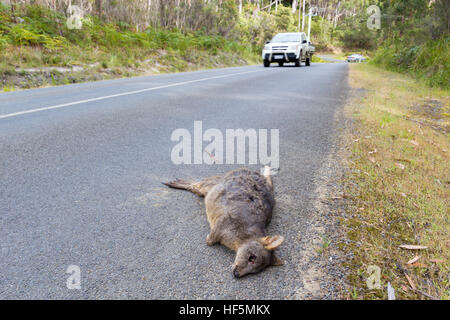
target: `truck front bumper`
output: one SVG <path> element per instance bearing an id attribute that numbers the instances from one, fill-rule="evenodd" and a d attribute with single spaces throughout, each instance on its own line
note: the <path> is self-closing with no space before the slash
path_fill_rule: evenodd
<path id="1" fill-rule="evenodd" d="M 267 52 L 263 53 L 263 60 L 266 60 L 270 62 L 295 62 L 295 61 L 298 57 L 298 55 L 294 52 L 288 52 L 284 51 L 286 52 Z"/>

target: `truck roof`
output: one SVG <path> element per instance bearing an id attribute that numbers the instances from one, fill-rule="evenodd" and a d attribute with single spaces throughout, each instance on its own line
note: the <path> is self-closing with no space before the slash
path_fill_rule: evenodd
<path id="1" fill-rule="evenodd" d="M 284 32 L 282 33 L 276 33 L 279 34 L 294 35 L 306 34 L 304 33 L 306 32 Z"/>

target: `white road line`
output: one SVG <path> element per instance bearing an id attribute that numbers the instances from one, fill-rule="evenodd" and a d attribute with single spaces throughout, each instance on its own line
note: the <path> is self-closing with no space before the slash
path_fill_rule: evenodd
<path id="1" fill-rule="evenodd" d="M 156 90 L 173 87 L 185 85 L 198 82 L 229 77 L 246 74 L 264 71 L 265 70 L 258 70 L 254 71 L 249 71 L 237 73 L 228 74 L 224 75 L 205 78 L 181 82 L 160 86 L 143 89 L 105 96 L 72 102 L 51 106 L 33 109 L 6 114 L 0 115 L 0 119 L 8 118 L 22 115 L 32 113 L 62 108 L 75 105 L 108 99 L 118 97 L 136 94 L 144 92 L 154 91 Z"/>

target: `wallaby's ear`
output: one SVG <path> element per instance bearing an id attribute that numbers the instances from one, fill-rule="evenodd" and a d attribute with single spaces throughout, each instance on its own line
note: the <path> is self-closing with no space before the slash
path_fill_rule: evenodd
<path id="1" fill-rule="evenodd" d="M 265 249 L 269 250 L 273 250 L 280 246 L 283 242 L 285 237 L 277 235 L 275 236 L 269 236 L 263 237 L 260 239 Z"/>
<path id="2" fill-rule="evenodd" d="M 272 266 L 279 266 L 284 265 L 284 261 L 279 258 L 274 254 L 272 254 L 271 263 Z"/>

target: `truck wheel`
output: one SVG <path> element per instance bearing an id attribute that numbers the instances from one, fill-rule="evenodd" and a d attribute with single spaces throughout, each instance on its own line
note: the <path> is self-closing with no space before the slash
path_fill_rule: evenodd
<path id="1" fill-rule="evenodd" d="M 300 59 L 301 58 L 295 60 L 295 67 L 301 67 L 301 63 Z"/>
<path id="2" fill-rule="evenodd" d="M 310 58 L 308 58 L 310 57 L 306 58 L 305 66 L 306 64 L 306 66 L 310 66 Z"/>
<path id="3" fill-rule="evenodd" d="M 264 60 L 264 67 L 270 67 L 270 63 L 269 60 Z"/>
<path id="4" fill-rule="evenodd" d="M 278 64 L 281 68 L 282 67 L 284 66 L 284 62 L 278 62 Z"/>

